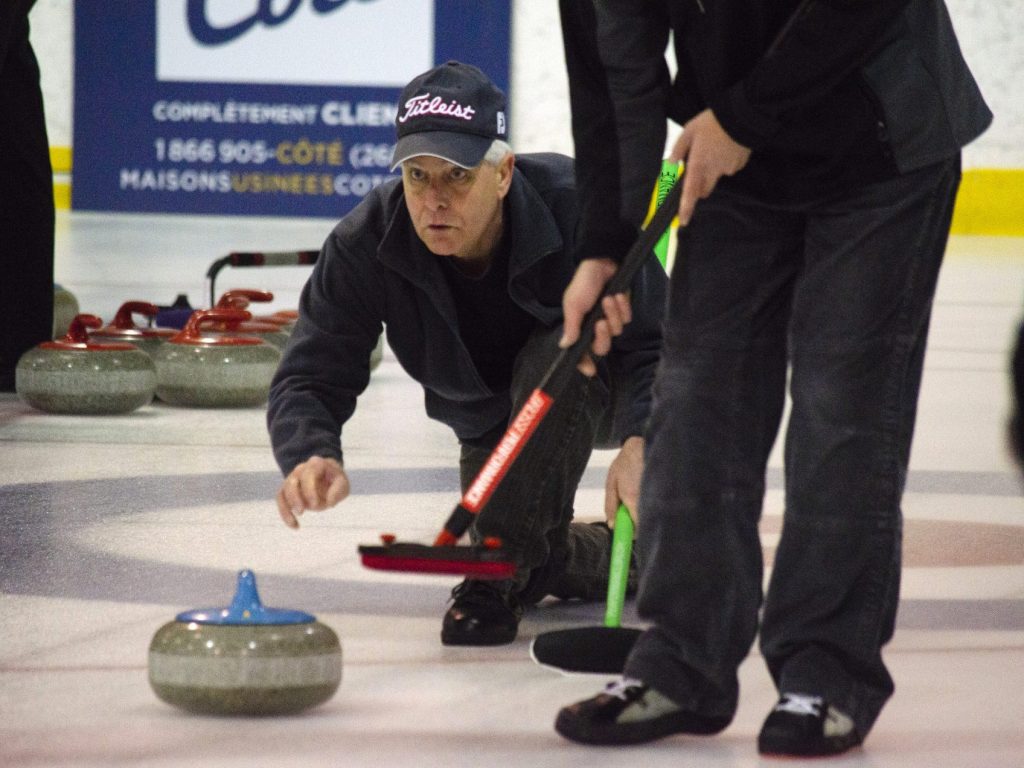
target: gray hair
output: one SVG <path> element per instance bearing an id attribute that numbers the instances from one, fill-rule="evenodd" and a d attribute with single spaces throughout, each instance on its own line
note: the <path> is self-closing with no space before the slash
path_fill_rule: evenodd
<path id="1" fill-rule="evenodd" d="M 508 143 L 500 139 L 495 139 L 483 157 L 482 161 L 496 167 L 507 155 L 512 154 L 512 148 Z"/>

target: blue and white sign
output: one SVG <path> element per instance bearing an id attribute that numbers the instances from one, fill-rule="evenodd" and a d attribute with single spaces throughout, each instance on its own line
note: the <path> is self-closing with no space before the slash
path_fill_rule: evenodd
<path id="1" fill-rule="evenodd" d="M 507 92 L 509 76 L 510 0 L 106 0 L 102 3 L 75 3 L 75 86 L 73 208 L 83 210 L 340 217 L 371 189 L 388 177 L 399 91 L 414 75 L 452 58 L 476 64 Z"/>

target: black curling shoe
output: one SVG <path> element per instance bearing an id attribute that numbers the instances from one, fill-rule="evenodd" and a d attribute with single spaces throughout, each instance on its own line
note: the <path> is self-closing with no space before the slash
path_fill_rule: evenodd
<path id="1" fill-rule="evenodd" d="M 594 697 L 563 708 L 556 717 L 555 730 L 566 739 L 581 743 L 597 745 L 619 745 L 640 744 L 676 734 L 711 735 L 722 731 L 731 722 L 729 717 L 709 717 L 682 710 L 678 705 L 641 681 L 633 678 L 624 677 L 607 685 L 603 692 Z"/>
<path id="2" fill-rule="evenodd" d="M 466 579 L 452 591 L 453 604 L 444 616 L 441 634 L 442 644 L 452 646 L 482 646 L 507 644 L 515 639 L 523 608 L 518 598 L 497 584 L 484 580 Z"/>
<path id="3" fill-rule="evenodd" d="M 861 740 L 850 717 L 827 702 L 821 697 L 801 694 L 783 693 L 780 700 L 775 706 L 763 725 L 758 738 L 758 751 L 764 755 L 816 757 L 840 754 L 860 744 Z"/>

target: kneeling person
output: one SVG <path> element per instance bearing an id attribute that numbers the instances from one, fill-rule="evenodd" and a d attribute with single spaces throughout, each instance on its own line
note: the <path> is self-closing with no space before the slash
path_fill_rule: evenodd
<path id="1" fill-rule="evenodd" d="M 460 477 L 464 493 L 557 354 L 562 322 L 561 298 L 580 258 L 575 253 L 578 209 L 571 158 L 555 154 L 513 155 L 505 137 L 505 95 L 476 67 L 450 61 L 415 78 L 400 95 L 394 163 L 402 177 L 376 187 L 332 232 L 301 295 L 299 318 L 270 392 L 268 423 L 275 456 L 285 477 L 276 499 L 283 521 L 294 528 L 304 510 L 323 510 L 343 500 L 349 492 L 340 434 L 370 378 L 369 356 L 383 327 L 398 362 L 424 389 L 427 415 L 451 427 L 460 444 Z M 498 537 L 518 566 L 514 579 L 498 582 L 467 579 L 456 588 L 442 627 L 442 642 L 451 645 L 501 644 L 514 640 L 523 607 L 546 597 L 597 599 L 605 594 L 611 541 L 607 525 L 572 523 L 575 492 L 595 444 L 620 447 L 609 469 L 605 513 L 611 517 L 621 500 L 634 509 L 642 464 L 643 430 L 650 408 L 650 389 L 660 345 L 660 318 L 667 278 L 654 258 L 633 283 L 632 320 L 597 365 L 597 376 L 574 375 L 473 524 L 472 538 Z M 607 347 L 625 319 L 610 305 L 595 348 Z"/>

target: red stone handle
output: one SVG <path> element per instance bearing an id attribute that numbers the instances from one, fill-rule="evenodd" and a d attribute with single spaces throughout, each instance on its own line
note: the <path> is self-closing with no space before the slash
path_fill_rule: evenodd
<path id="1" fill-rule="evenodd" d="M 196 341 L 202 337 L 201 331 L 203 327 L 221 323 L 237 322 L 251 319 L 251 313 L 243 309 L 219 308 L 206 310 L 197 310 L 191 315 L 180 333 L 174 337 L 173 341 Z"/>
<path id="2" fill-rule="evenodd" d="M 97 329 L 102 326 L 102 320 L 95 315 L 89 314 L 79 314 L 70 322 L 67 334 L 61 340 L 69 343 L 78 344 L 87 344 L 89 340 L 87 328 Z"/>
<path id="3" fill-rule="evenodd" d="M 155 317 L 159 311 L 158 307 L 152 303 L 139 301 L 129 301 L 122 304 L 118 310 L 112 323 L 113 327 L 124 330 L 137 329 L 132 318 L 133 314 L 139 314 L 151 318 Z"/>
<path id="4" fill-rule="evenodd" d="M 263 303 L 273 301 L 274 294 L 268 291 L 251 289 L 231 289 L 222 294 L 217 303 L 215 308 L 230 308 L 245 309 L 249 306 L 250 302 L 256 302 Z"/>

